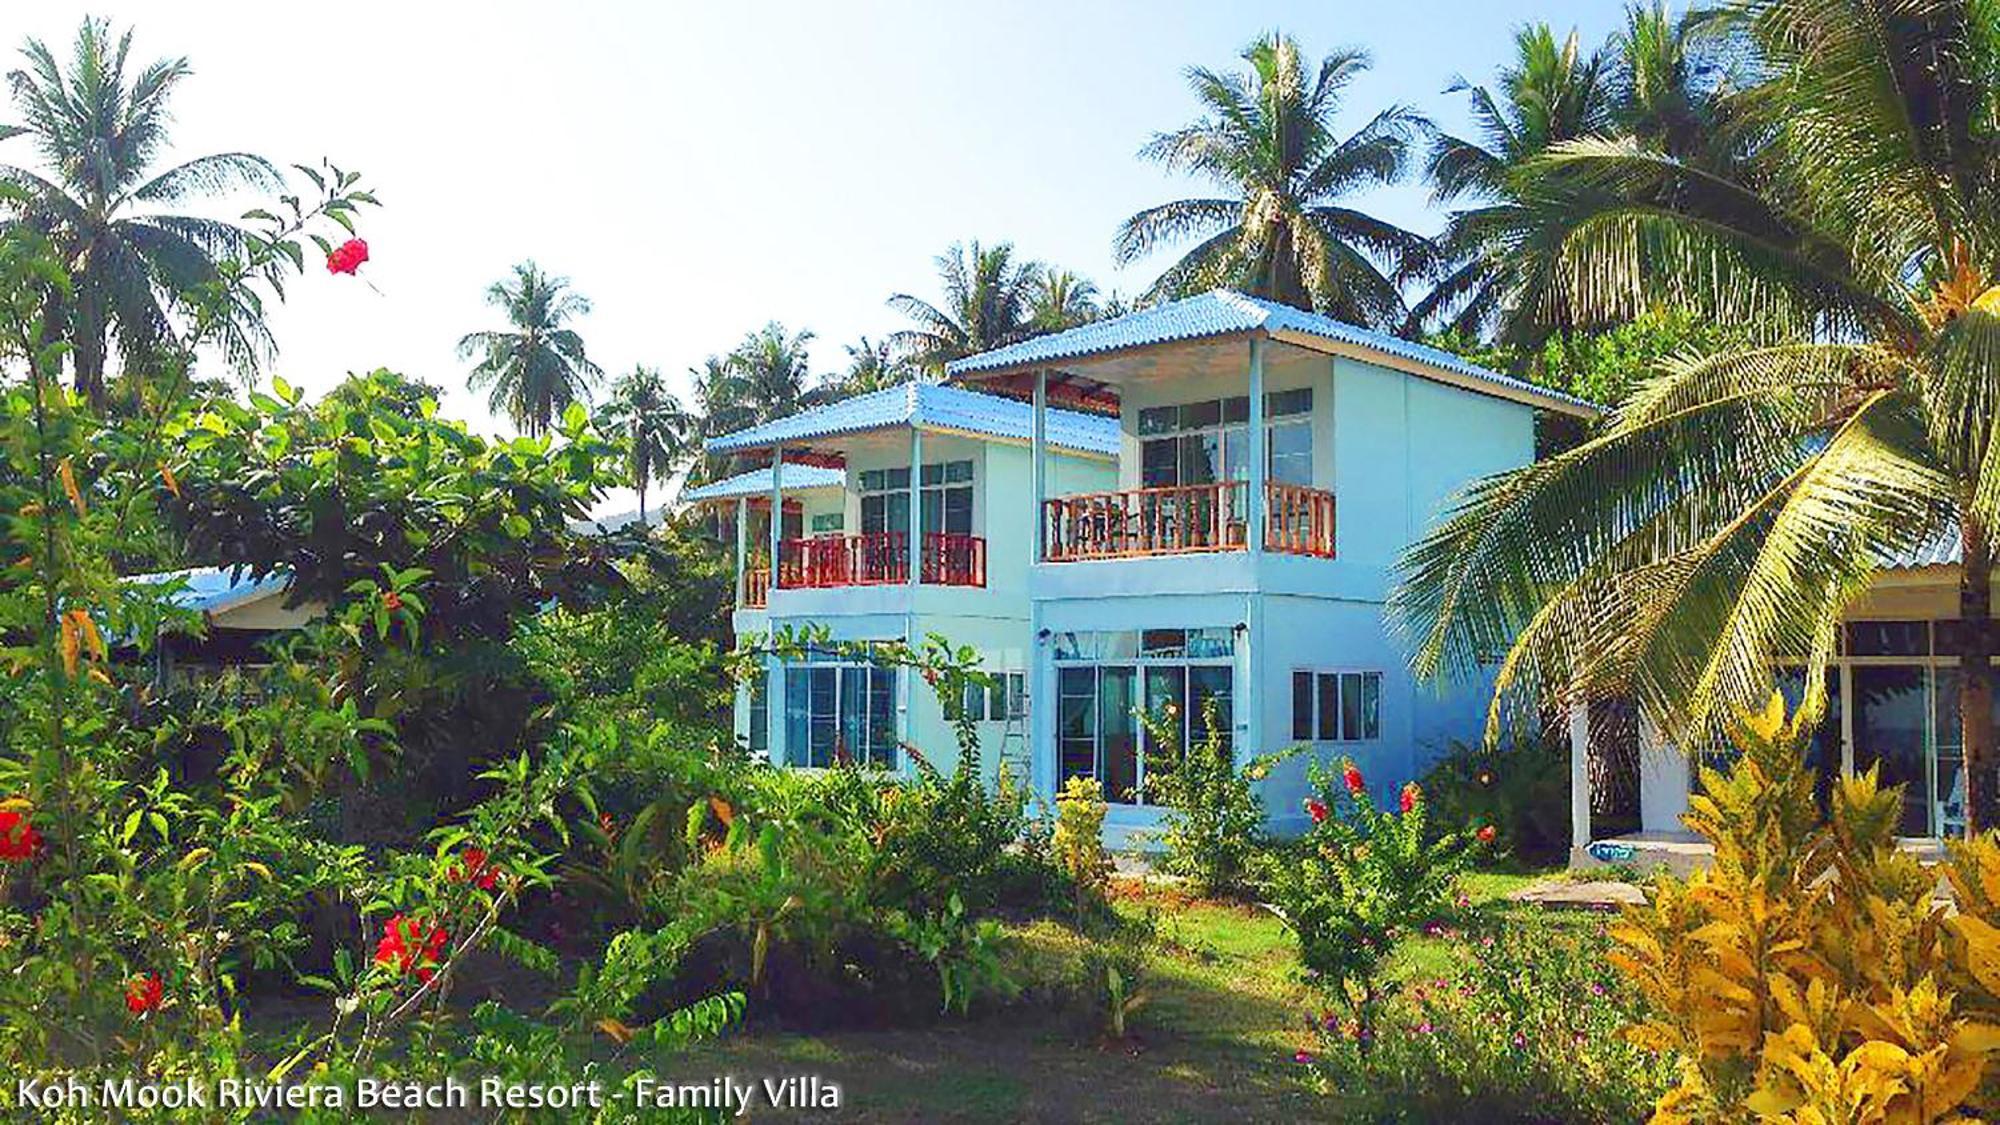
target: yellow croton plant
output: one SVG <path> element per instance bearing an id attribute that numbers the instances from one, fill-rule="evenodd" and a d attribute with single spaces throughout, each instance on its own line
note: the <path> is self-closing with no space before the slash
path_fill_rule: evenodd
<path id="1" fill-rule="evenodd" d="M 1715 846 L 1714 864 L 1684 880 L 1661 877 L 1643 907 L 1630 908 L 1612 931 L 1614 964 L 1647 998 L 1652 1017 L 1625 1032 L 1637 1044 L 1685 1059 L 1680 1081 L 1656 1105 L 1653 1122 L 1912 1123 L 1980 1119 L 1999 1111 L 2000 981 L 2000 836 L 1950 842 L 1944 863 L 1933 867 L 1895 846 L 1901 791 L 1879 787 L 1874 770 L 1838 782 L 1823 815 L 1803 751 L 1810 729 L 1775 697 L 1763 713 L 1739 717 L 1732 740 L 1742 754 L 1726 772 L 1706 767 L 1684 822 Z"/>

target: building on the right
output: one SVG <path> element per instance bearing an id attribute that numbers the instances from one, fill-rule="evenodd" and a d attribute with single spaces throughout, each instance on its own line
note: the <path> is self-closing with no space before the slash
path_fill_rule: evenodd
<path id="1" fill-rule="evenodd" d="M 1823 799 L 1837 779 L 1877 767 L 1882 785 L 1904 785 L 1899 835 L 1919 841 L 1963 834 L 1966 788 L 1959 708 L 1961 629 L 1958 618 L 1961 544 L 1953 534 L 1913 554 L 1889 561 L 1864 598 L 1849 609 L 1827 676 L 1827 708 L 1806 751 Z M 1570 723 L 1573 789 L 1572 828 L 1576 857 L 1673 861 L 1687 851 L 1693 839 L 1679 821 L 1699 783 L 1699 761 L 1642 726 L 1639 735 L 1639 833 L 1592 842 L 1589 773 L 1582 765 L 1589 755 L 1590 724 L 1579 715 Z M 1780 687 L 1794 704 L 1804 692 L 1803 671 L 1783 675 Z"/>
<path id="2" fill-rule="evenodd" d="M 1164 719 L 1174 740 L 1201 739 L 1209 714 L 1238 761 L 1301 743 L 1308 748 L 1262 783 L 1274 830 L 1302 828 L 1307 762 L 1352 757 L 1381 796 L 1416 777 L 1452 739 L 1479 737 L 1491 681 L 1416 684 L 1383 616 L 1395 561 L 1466 484 L 1533 460 L 1537 411 L 1595 418 L 1595 405 L 1493 372 L 1436 349 L 1231 291 L 1219 290 L 966 358 L 948 365 L 951 379 L 1034 403 L 1031 607 L 1033 785 L 1046 797 L 1075 775 L 1098 777 L 1112 803 L 1106 835 L 1116 845 L 1159 824 L 1145 784 L 1163 749 L 1138 714 Z M 1062 495 L 1050 487 L 1042 419 L 1052 406 L 1116 413 L 1120 436 L 1116 489 Z"/>

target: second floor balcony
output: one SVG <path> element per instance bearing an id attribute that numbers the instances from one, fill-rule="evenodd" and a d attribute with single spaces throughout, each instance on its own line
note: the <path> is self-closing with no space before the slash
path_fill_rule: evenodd
<path id="1" fill-rule="evenodd" d="M 1233 481 L 1080 494 L 1046 500 L 1041 523 L 1043 558 L 1050 563 L 1248 550 L 1250 545 L 1249 482 Z M 1335 555 L 1335 497 L 1330 491 L 1273 481 L 1265 484 L 1263 549 L 1269 552 L 1331 558 Z"/>
<path id="2" fill-rule="evenodd" d="M 908 534 L 901 532 L 880 532 L 854 535 L 830 535 L 782 540 L 779 545 L 778 587 L 782 589 L 826 589 L 861 586 L 905 585 L 910 581 L 911 557 Z M 978 536 L 948 533 L 925 533 L 920 540 L 917 562 L 919 583 L 926 585 L 958 587 L 984 587 L 987 582 L 985 538 Z M 745 570 L 744 605 L 752 609 L 768 606 L 771 587 L 769 566 L 754 566 Z"/>

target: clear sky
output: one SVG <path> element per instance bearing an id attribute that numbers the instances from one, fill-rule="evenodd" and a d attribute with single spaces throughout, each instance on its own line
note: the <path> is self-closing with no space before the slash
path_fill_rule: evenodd
<path id="1" fill-rule="evenodd" d="M 689 368 L 771 319 L 813 330 L 818 369 L 844 366 L 843 344 L 902 326 L 884 299 L 895 290 L 935 298 L 934 256 L 955 240 L 1013 241 L 1022 254 L 1083 272 L 1109 291 L 1138 292 L 1169 258 L 1114 268 L 1109 241 L 1123 217 L 1189 189 L 1134 155 L 1147 138 L 1197 115 L 1182 73 L 1188 65 L 1231 66 L 1244 43 L 1271 27 L 1294 33 L 1314 58 L 1332 46 L 1366 46 L 1376 67 L 1353 86 L 1340 124 L 1351 130 L 1388 103 L 1411 104 L 1453 129 L 1465 125 L 1464 98 L 1443 93 L 1455 74 L 1484 82 L 1509 54 L 1512 28 L 1537 19 L 1598 41 L 1620 21 L 1621 0 L 1322 0 L 1318 3 L 818 2 L 261 3 L 176 0 L 10 3 L 0 29 L 11 71 L 22 38 L 42 36 L 64 59 L 77 22 L 88 12 L 134 27 L 137 59 L 184 54 L 195 69 L 175 103 L 176 156 L 235 149 L 308 164 L 323 156 L 364 173 L 385 204 L 364 218 L 374 290 L 314 268 L 272 319 L 282 350 L 276 372 L 316 394 L 349 371 L 388 366 L 448 388 L 445 410 L 491 432 L 504 428 L 468 390 L 454 344 L 465 331 L 499 325 L 482 292 L 523 258 L 570 277 L 596 308 L 579 326 L 594 358 L 613 374 L 640 362 L 662 367 L 685 394 Z M 1406 183 L 1361 200 L 1378 215 L 1428 233 L 1441 218 L 1419 185 Z M 33 163 L 27 141 L 0 143 L 0 161 Z"/>

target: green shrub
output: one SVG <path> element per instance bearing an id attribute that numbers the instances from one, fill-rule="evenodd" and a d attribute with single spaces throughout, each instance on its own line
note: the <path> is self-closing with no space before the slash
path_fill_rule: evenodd
<path id="1" fill-rule="evenodd" d="M 1380 966 L 1398 937 L 1442 916 L 1451 906 L 1455 882 L 1467 865 L 1476 845 L 1471 837 L 1449 832 L 1434 838 L 1429 830 L 1426 799 L 1415 783 L 1405 786 L 1396 813 L 1377 809 L 1361 774 L 1351 761 L 1343 761 L 1339 776 L 1315 766 L 1309 774 L 1316 794 L 1305 801 L 1314 826 L 1294 844 L 1270 856 L 1265 866 L 1268 899 L 1297 938 L 1301 963 L 1310 979 L 1333 1003 L 1345 1008 L 1358 1030 L 1371 1034 L 1390 991 L 1380 978 Z"/>
<path id="2" fill-rule="evenodd" d="M 1057 809 L 1049 848 L 1054 864 L 1073 885 L 1075 915 L 1081 921 L 1103 902 L 1112 866 L 1102 842 L 1102 828 L 1109 808 L 1102 796 L 1101 784 L 1094 778 L 1076 776 L 1068 779 L 1057 798 Z"/>
<path id="3" fill-rule="evenodd" d="M 1464 935 L 1451 934 L 1454 975 L 1407 981 L 1368 1040 L 1351 1020 L 1315 1018 L 1320 1046 L 1310 1064 L 1331 1090 L 1366 1107 L 1356 1116 L 1383 1121 L 1446 1121 L 1619 1123 L 1643 1120 L 1672 1077 L 1673 1060 L 1635 1048 L 1619 1034 L 1640 1013 L 1641 998 L 1618 978 L 1604 957 L 1610 947 L 1601 925 L 1583 918 L 1570 920 L 1489 919 Z"/>
<path id="4" fill-rule="evenodd" d="M 1496 747 L 1453 741 L 1446 754 L 1437 760 L 1423 780 L 1424 791 L 1432 804 L 1435 816 L 1447 823 L 1494 826 L 1498 853 L 1511 854 L 1531 862 L 1564 857 L 1570 844 L 1568 745 L 1555 737 L 1518 732 Z"/>
<path id="5" fill-rule="evenodd" d="M 1165 849 L 1158 865 L 1163 872 L 1183 878 L 1195 893 L 1203 895 L 1237 895 L 1247 890 L 1253 864 L 1266 841 L 1264 808 L 1252 785 L 1266 775 L 1272 766 L 1295 751 L 1260 757 L 1238 771 L 1226 723 L 1221 720 L 1217 703 L 1210 699 L 1202 711 L 1204 737 L 1193 746 L 1183 747 L 1175 715 L 1141 715 L 1154 745 L 1164 748 L 1157 767 L 1150 759 L 1145 789 L 1148 798 L 1166 810 L 1159 838 Z"/>

